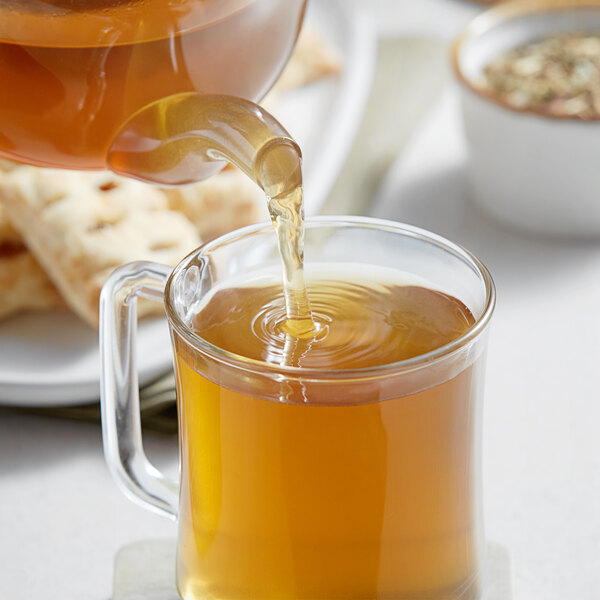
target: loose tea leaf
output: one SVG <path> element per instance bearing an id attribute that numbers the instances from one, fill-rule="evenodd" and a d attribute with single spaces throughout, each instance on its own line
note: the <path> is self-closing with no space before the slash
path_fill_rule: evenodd
<path id="1" fill-rule="evenodd" d="M 513 108 L 537 112 L 551 116 L 588 120 L 600 119 L 600 35 L 570 33 L 550 36 L 518 47 L 506 52 L 489 63 L 483 72 L 477 87 Z"/>

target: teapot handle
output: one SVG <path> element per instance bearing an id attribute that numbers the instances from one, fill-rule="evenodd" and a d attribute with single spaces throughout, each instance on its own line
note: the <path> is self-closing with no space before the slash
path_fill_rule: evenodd
<path id="1" fill-rule="evenodd" d="M 125 265 L 115 270 L 103 286 L 100 298 L 100 352 L 102 365 L 101 384 L 101 407 L 104 454 L 112 476 L 125 494 L 134 501 L 160 514 L 173 518 L 177 518 L 179 484 L 165 476 L 150 463 L 143 449 L 142 438 L 135 339 L 137 330 L 137 298 L 141 297 L 156 301 L 163 301 L 165 283 L 172 269 L 166 265 L 140 261 Z"/>

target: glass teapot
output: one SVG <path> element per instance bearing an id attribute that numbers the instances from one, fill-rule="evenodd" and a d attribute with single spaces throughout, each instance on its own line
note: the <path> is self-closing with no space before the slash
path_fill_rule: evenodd
<path id="1" fill-rule="evenodd" d="M 0 80 L 4 91 L 0 92 L 0 156 L 39 166 L 78 169 L 111 169 L 143 180 L 172 184 L 202 179 L 221 168 L 225 159 L 235 162 L 254 178 L 253 158 L 275 139 L 296 148 L 284 129 L 267 113 L 249 101 L 258 101 L 270 89 L 287 61 L 295 43 L 304 14 L 306 0 L 23 0 L 0 5 Z"/>

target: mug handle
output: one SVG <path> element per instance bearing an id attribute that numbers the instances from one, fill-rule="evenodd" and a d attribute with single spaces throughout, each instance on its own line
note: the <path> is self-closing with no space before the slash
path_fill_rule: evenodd
<path id="1" fill-rule="evenodd" d="M 177 518 L 179 484 L 164 475 L 153 466 L 147 458 L 143 448 L 142 439 L 135 338 L 137 330 L 137 298 L 141 297 L 157 301 L 164 301 L 164 285 L 173 268 L 157 263 L 138 261 L 117 268 L 106 281 L 100 295 L 99 329 L 101 364 L 101 405 L 103 444 L 106 462 L 113 477 L 126 496 L 145 507 L 173 519 Z"/>

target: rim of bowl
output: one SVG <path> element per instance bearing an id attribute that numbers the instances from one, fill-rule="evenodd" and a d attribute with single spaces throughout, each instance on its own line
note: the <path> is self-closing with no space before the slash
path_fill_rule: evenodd
<path id="1" fill-rule="evenodd" d="M 552 115 L 537 109 L 515 107 L 502 100 L 492 93 L 481 89 L 474 84 L 471 79 L 464 74 L 460 62 L 460 54 L 463 46 L 467 41 L 477 38 L 502 23 L 528 15 L 555 12 L 567 12 L 584 9 L 600 9 L 600 0 L 500 0 L 474 17 L 454 41 L 451 47 L 451 61 L 454 73 L 461 84 L 480 97 L 492 102 L 498 106 L 519 114 L 536 116 L 557 121 L 583 124 L 600 123 L 600 116 L 590 119 L 581 119 L 577 117 L 566 115 Z"/>
<path id="2" fill-rule="evenodd" d="M 179 273 L 194 259 L 219 246 L 274 229 L 272 223 L 261 223 L 244 227 L 212 240 L 191 253 L 177 265 L 169 277 L 165 286 L 165 303 L 168 320 L 176 332 L 195 349 L 222 363 L 254 373 L 281 376 L 287 380 L 318 381 L 349 379 L 373 379 L 401 372 L 412 371 L 455 354 L 475 340 L 484 332 L 494 311 L 496 295 L 493 279 L 487 267 L 473 254 L 461 246 L 441 236 L 418 227 L 388 220 L 367 217 L 335 216 L 314 216 L 306 220 L 305 225 L 314 228 L 348 227 L 380 230 L 399 233 L 426 241 L 449 252 L 469 265 L 481 277 L 485 290 L 485 297 L 481 314 L 466 332 L 451 342 L 424 354 L 405 360 L 363 368 L 341 369 L 290 367 L 253 359 L 228 351 L 205 340 L 189 328 L 177 313 L 171 303 L 172 286 Z"/>

